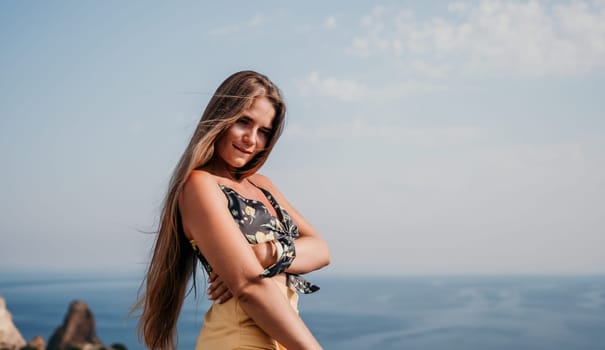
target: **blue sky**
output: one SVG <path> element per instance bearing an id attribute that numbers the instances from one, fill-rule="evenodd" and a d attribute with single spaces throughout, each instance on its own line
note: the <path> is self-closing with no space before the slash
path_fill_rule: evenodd
<path id="1" fill-rule="evenodd" d="M 288 105 L 287 128 L 263 171 L 329 241 L 334 261 L 325 273 L 423 274 L 428 273 L 605 273 L 605 1 L 370 1 L 342 4 L 313 1 L 302 4 L 110 1 L 0 2 L 0 188 L 0 265 L 3 270 L 128 271 L 143 269 L 149 256 L 154 229 L 167 181 L 211 93 L 226 76 L 241 69 L 253 69 L 268 75 L 282 88 Z"/>

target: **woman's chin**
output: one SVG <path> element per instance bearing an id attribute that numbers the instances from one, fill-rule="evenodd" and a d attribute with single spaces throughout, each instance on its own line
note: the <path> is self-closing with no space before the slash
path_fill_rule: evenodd
<path id="1" fill-rule="evenodd" d="M 229 163 L 230 167 L 231 167 L 234 169 L 239 169 L 245 166 L 249 161 L 248 159 L 237 159 L 239 160 L 235 160 Z"/>

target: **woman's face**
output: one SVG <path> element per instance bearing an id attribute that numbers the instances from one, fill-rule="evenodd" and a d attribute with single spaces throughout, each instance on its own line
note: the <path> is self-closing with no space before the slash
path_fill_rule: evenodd
<path id="1" fill-rule="evenodd" d="M 267 146 L 272 130 L 272 124 L 275 113 L 275 109 L 269 100 L 265 97 L 260 97 L 255 99 L 250 108 L 246 109 L 241 112 L 238 120 L 231 126 L 226 131 L 217 141 L 215 145 L 215 151 L 226 164 L 232 168 L 239 168 L 245 165 Z"/>

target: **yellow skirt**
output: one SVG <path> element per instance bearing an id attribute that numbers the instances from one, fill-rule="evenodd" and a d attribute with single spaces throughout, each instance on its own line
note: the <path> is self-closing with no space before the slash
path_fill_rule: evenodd
<path id="1" fill-rule="evenodd" d="M 244 312 L 235 298 L 233 298 L 222 304 L 214 303 L 206 313 L 202 329 L 198 337 L 195 350 L 224 350 L 239 349 L 272 350 L 285 350 L 287 349 L 273 339 L 265 332 Z M 298 312 L 297 306 L 298 302 L 298 296 L 296 292 L 288 287 L 282 282 L 275 281 L 290 303 L 294 310 Z"/>

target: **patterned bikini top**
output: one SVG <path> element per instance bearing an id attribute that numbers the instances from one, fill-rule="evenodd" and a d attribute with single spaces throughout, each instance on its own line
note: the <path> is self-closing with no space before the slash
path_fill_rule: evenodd
<path id="1" fill-rule="evenodd" d="M 298 228 L 285 209 L 280 206 L 270 192 L 248 181 L 262 191 L 279 217 L 273 216 L 263 202 L 246 198 L 227 186 L 219 185 L 228 200 L 228 207 L 234 220 L 238 225 L 242 233 L 250 244 L 259 244 L 276 240 L 283 249 L 281 256 L 275 264 L 264 271 L 260 276 L 265 277 L 272 277 L 287 269 L 295 256 L 294 240 L 299 237 Z M 310 283 L 297 274 L 286 273 L 288 286 L 292 287 L 302 293 L 307 294 L 317 291 L 319 287 Z M 212 273 L 212 268 L 196 246 L 195 242 L 191 241 L 194 251 L 208 274 Z"/>

